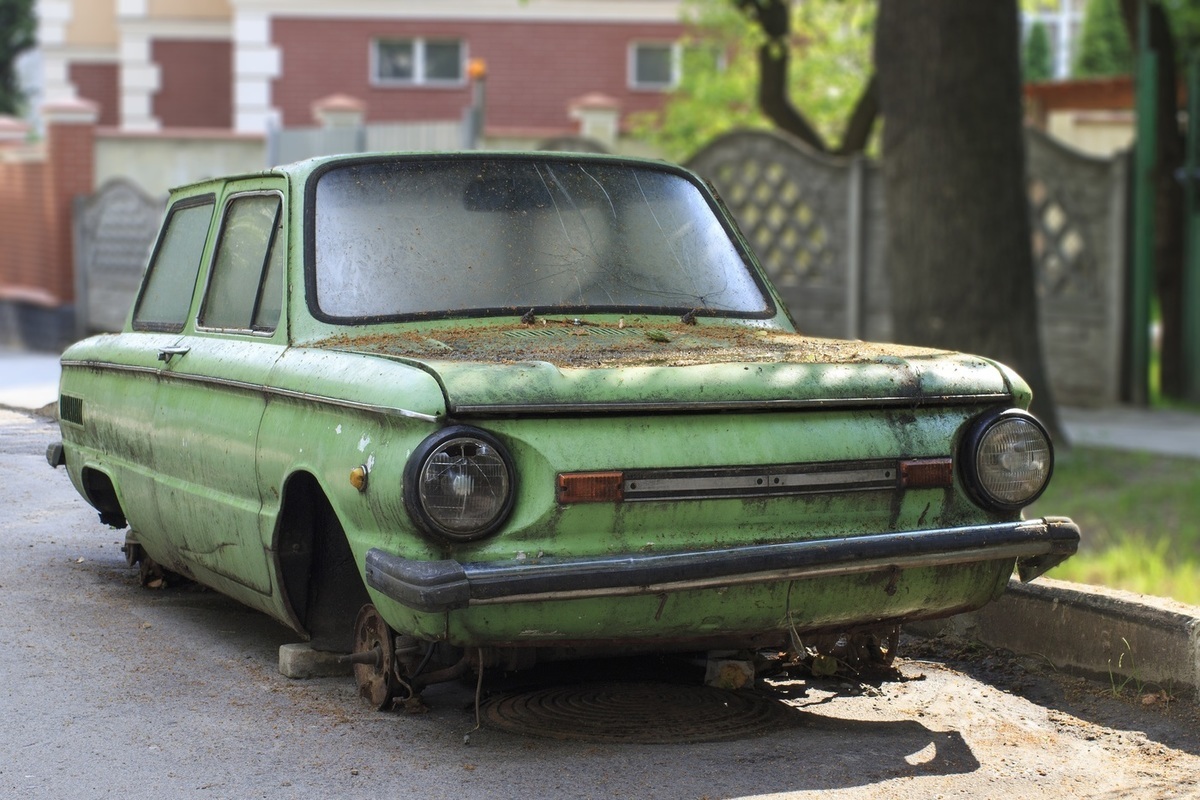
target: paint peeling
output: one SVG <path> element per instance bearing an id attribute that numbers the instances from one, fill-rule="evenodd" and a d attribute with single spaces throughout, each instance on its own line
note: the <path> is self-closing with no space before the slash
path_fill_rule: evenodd
<path id="1" fill-rule="evenodd" d="M 365 452 L 366 448 L 370 445 L 371 440 L 369 434 L 364 434 L 360 440 L 358 444 L 358 452 Z"/>

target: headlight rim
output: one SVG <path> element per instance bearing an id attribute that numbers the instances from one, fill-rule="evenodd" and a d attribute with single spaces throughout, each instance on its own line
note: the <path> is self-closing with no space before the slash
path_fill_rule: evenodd
<path id="1" fill-rule="evenodd" d="M 413 451 L 404 467 L 402 492 L 405 509 L 416 527 L 424 534 L 440 541 L 455 544 L 472 542 L 495 534 L 505 525 L 512 513 L 517 492 L 517 476 L 509 450 L 498 437 L 482 429 L 466 425 L 452 425 L 428 435 Z M 466 532 L 447 528 L 429 511 L 421 497 L 421 476 L 431 457 L 442 446 L 455 439 L 472 439 L 490 447 L 499 457 L 507 474 L 508 490 L 500 508 L 483 527 Z"/>
<path id="2" fill-rule="evenodd" d="M 1054 442 L 1047 429 L 1035 415 L 1021 408 L 1011 407 L 986 412 L 976 417 L 967 424 L 964 437 L 959 449 L 962 478 L 970 496 L 980 507 L 1003 512 L 1019 512 L 1040 498 L 1052 480 L 1055 463 Z M 1049 465 L 1041 485 L 1033 494 L 1018 502 L 1007 501 L 990 493 L 978 471 L 978 455 L 985 436 L 999 424 L 1015 418 L 1033 426 L 1045 441 L 1049 460 Z"/>

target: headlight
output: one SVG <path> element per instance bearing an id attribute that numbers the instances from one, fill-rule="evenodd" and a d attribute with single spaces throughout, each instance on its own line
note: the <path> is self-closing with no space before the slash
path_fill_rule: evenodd
<path id="1" fill-rule="evenodd" d="M 512 508 L 515 485 L 515 478 L 508 455 L 496 438 L 480 430 L 463 426 L 454 426 L 438 432 L 424 440 L 416 449 L 405 468 L 403 489 L 406 508 L 416 524 L 426 533 L 456 541 L 467 541 L 493 533 L 503 524 Z"/>
<path id="2" fill-rule="evenodd" d="M 986 414 L 974 421 L 964 438 L 962 458 L 964 482 L 980 505 L 1012 512 L 1028 505 L 1040 496 L 1048 484 L 1053 470 L 1053 447 L 1048 433 L 1035 417 L 1017 408 Z"/>

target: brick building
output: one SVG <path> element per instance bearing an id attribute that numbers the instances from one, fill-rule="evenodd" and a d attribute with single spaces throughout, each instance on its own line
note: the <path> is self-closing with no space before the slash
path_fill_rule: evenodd
<path id="1" fill-rule="evenodd" d="M 461 2 L 356 0 L 43 0 L 37 0 L 44 101 L 51 104 L 83 99 L 99 106 L 99 125 L 134 133 L 184 128 L 214 128 L 261 135 L 271 127 L 311 125 L 313 102 L 336 94 L 364 102 L 367 123 L 457 119 L 472 100 L 469 64 L 480 59 L 487 65 L 487 136 L 544 138 L 578 132 L 570 109 L 580 98 L 603 96 L 615 105 L 622 125 L 630 113 L 660 107 L 666 90 L 677 80 L 682 30 L 680 0 L 465 0 Z"/>

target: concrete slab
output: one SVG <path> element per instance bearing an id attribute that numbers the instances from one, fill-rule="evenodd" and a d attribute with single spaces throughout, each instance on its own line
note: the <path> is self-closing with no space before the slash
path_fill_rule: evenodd
<path id="1" fill-rule="evenodd" d="M 353 673 L 353 666 L 338 660 L 345 654 L 314 650 L 307 642 L 281 645 L 279 649 L 278 671 L 286 677 L 296 679 L 345 676 Z"/>

